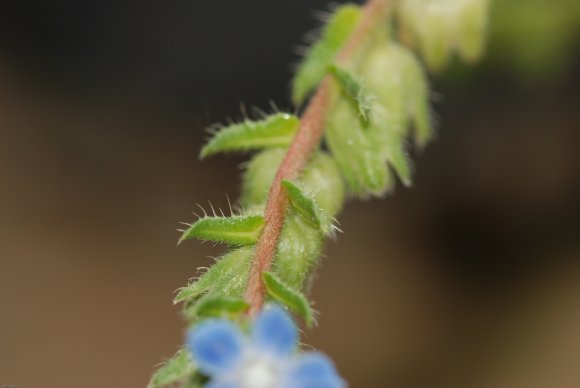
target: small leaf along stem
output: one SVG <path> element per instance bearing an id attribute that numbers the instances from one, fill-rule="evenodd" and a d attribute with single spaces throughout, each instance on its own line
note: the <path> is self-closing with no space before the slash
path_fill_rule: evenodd
<path id="1" fill-rule="evenodd" d="M 270 190 L 264 214 L 265 224 L 255 249 L 254 257 L 249 275 L 245 298 L 249 305 L 249 314 L 254 315 L 260 311 L 264 303 L 266 289 L 263 283 L 262 273 L 269 270 L 275 257 L 278 242 L 282 232 L 288 201 L 287 195 L 281 184 L 283 180 L 295 180 L 306 165 L 311 155 L 317 148 L 324 132 L 325 119 L 329 103 L 329 96 L 332 79 L 327 75 L 322 81 L 303 113 L 298 130 L 276 174 Z M 363 8 L 361 18 L 357 26 L 337 56 L 337 62 L 342 65 L 346 64 L 358 51 L 377 23 L 383 20 L 390 8 L 391 0 L 368 0 Z"/>

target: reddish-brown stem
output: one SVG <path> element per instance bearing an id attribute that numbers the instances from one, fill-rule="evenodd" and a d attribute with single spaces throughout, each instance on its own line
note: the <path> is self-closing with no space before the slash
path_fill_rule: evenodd
<path id="1" fill-rule="evenodd" d="M 265 225 L 255 249 L 254 258 L 250 272 L 245 297 L 250 306 L 249 313 L 253 315 L 262 309 L 265 296 L 265 290 L 262 278 L 262 273 L 270 268 L 276 253 L 277 246 L 283 227 L 288 201 L 287 196 L 281 185 L 282 180 L 295 180 L 306 165 L 313 152 L 317 149 L 323 134 L 326 115 L 329 103 L 329 92 L 331 79 L 327 76 L 322 81 L 303 113 L 298 130 L 277 172 L 271 187 L 265 209 Z M 363 9 L 360 21 L 351 35 L 337 56 L 337 61 L 343 64 L 349 60 L 357 51 L 378 21 L 382 20 L 390 5 L 390 0 L 368 0 Z"/>

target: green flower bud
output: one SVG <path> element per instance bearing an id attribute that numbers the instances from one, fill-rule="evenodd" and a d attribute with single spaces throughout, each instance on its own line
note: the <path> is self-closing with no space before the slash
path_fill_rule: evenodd
<path id="1" fill-rule="evenodd" d="M 341 172 L 348 186 L 350 192 L 359 197 L 365 198 L 371 195 L 379 196 L 385 193 L 391 178 L 387 167 L 381 154 L 379 145 L 372 139 L 363 124 L 358 113 L 348 98 L 337 93 L 336 101 L 331 108 L 327 117 L 325 136 L 326 141 Z"/>
<path id="2" fill-rule="evenodd" d="M 296 213 L 290 212 L 287 217 L 281 237 L 278 246 L 277 254 L 274 263 L 274 272 L 287 284 L 291 287 L 297 290 L 301 290 L 308 286 L 306 282 L 315 268 L 321 254 L 323 243 L 323 234 L 320 230 L 313 227 L 303 220 L 302 216 Z"/>
<path id="3" fill-rule="evenodd" d="M 299 182 L 305 192 L 311 194 L 320 208 L 324 210 L 329 217 L 335 217 L 341 210 L 345 200 L 345 187 L 338 167 L 335 161 L 325 152 L 320 151 L 311 159 L 307 168 L 300 177 Z"/>
<path id="4" fill-rule="evenodd" d="M 326 152 L 318 151 L 311 159 L 307 167 L 300 176 L 298 183 L 306 193 L 311 194 L 317 203 L 330 217 L 334 217 L 341 209 L 344 202 L 345 188 L 338 168 L 335 162 Z M 279 149 L 270 149 L 259 153 L 249 162 L 245 172 L 242 187 L 242 205 L 248 210 L 255 207 L 263 206 L 268 196 L 269 189 L 273 181 L 278 168 L 284 157 L 286 151 Z"/>
<path id="5" fill-rule="evenodd" d="M 432 138 L 432 128 L 429 110 L 428 83 L 426 76 L 420 64 L 414 54 L 409 49 L 392 42 L 388 45 L 378 46 L 370 53 L 361 69 L 365 82 L 370 93 L 375 97 L 371 109 L 373 116 L 371 130 L 379 143 L 383 151 L 388 153 L 394 142 L 402 142 L 409 132 L 409 124 L 413 124 L 415 131 L 415 141 L 418 147 L 422 147 Z"/>
<path id="6" fill-rule="evenodd" d="M 411 34 L 411 39 L 418 47 L 428 67 L 435 72 L 442 70 L 448 62 L 452 51 L 457 49 L 462 58 L 467 61 L 477 60 L 481 56 L 484 46 L 488 21 L 489 0 L 400 0 L 397 10 L 399 18 L 404 30 Z"/>
<path id="7" fill-rule="evenodd" d="M 457 43 L 459 52 L 463 59 L 469 62 L 473 62 L 479 60 L 483 53 L 486 39 L 488 23 L 488 16 L 489 0 L 473 0 L 471 1 L 466 1 L 459 17 L 460 23 L 458 34 L 459 39 Z"/>
<path id="8" fill-rule="evenodd" d="M 241 201 L 242 205 L 247 209 L 256 206 L 263 205 L 267 199 L 270 187 L 273 181 L 278 168 L 284 157 L 286 149 L 270 149 L 259 153 L 248 163 L 243 177 Z"/>

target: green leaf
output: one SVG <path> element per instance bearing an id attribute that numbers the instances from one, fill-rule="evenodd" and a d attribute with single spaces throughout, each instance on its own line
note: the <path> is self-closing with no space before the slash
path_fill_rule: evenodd
<path id="1" fill-rule="evenodd" d="M 370 99 L 366 91 L 358 80 L 354 76 L 344 69 L 341 68 L 336 65 L 330 65 L 328 70 L 331 73 L 342 89 L 344 93 L 351 101 L 354 105 L 364 123 L 368 123 L 370 118 Z"/>
<path id="2" fill-rule="evenodd" d="M 302 190 L 297 185 L 292 182 L 287 180 L 283 180 L 282 185 L 288 196 L 290 203 L 295 210 L 302 216 L 305 221 L 315 228 L 320 230 L 326 234 L 330 231 L 330 226 L 328 221 L 323 213 L 322 213 L 315 200 L 304 194 Z"/>
<path id="3" fill-rule="evenodd" d="M 308 327 L 312 327 L 315 323 L 315 314 L 305 296 L 301 293 L 293 289 L 282 281 L 278 276 L 270 272 L 264 272 L 262 276 L 269 296 L 288 307 L 292 311 L 302 316 L 305 320 Z"/>
<path id="4" fill-rule="evenodd" d="M 195 318 L 220 317 L 230 317 L 238 315 L 246 311 L 249 306 L 243 298 L 223 295 L 215 295 L 211 294 L 205 296 L 196 303 L 186 309 L 186 315 L 189 321 Z"/>
<path id="5" fill-rule="evenodd" d="M 305 100 L 308 95 L 318 84 L 326 74 L 329 65 L 334 62 L 336 56 L 352 32 L 358 21 L 360 16 L 360 7 L 353 5 L 345 5 L 337 9 L 330 19 L 323 31 L 321 38 L 311 46 L 305 57 L 298 67 L 293 82 L 292 100 L 295 105 L 299 105 Z"/>
<path id="6" fill-rule="evenodd" d="M 219 152 L 236 151 L 245 151 L 257 149 L 277 147 L 285 147 L 290 144 L 299 125 L 300 122 L 297 116 L 285 113 L 279 113 L 270 116 L 263 120 L 259 121 L 254 121 L 246 120 L 241 123 L 235 124 L 222 128 L 203 148 L 199 157 L 204 158 Z"/>
<path id="7" fill-rule="evenodd" d="M 231 251 L 221 258 L 201 276 L 186 286 L 180 289 L 177 295 L 174 299 L 174 304 L 182 302 L 189 302 L 199 298 L 202 294 L 215 292 L 223 295 L 236 296 L 241 296 L 245 288 L 250 267 L 250 264 L 254 249 L 253 247 L 243 247 Z"/>
<path id="8" fill-rule="evenodd" d="M 183 234 L 179 241 L 180 243 L 184 240 L 196 238 L 207 241 L 212 241 L 225 243 L 237 246 L 251 245 L 256 243 L 263 228 L 264 224 L 264 220 L 263 216 L 257 215 L 241 215 L 243 216 L 219 217 L 207 217 L 200 219 L 188 228 Z"/>
<path id="9" fill-rule="evenodd" d="M 184 382 L 192 376 L 195 371 L 195 367 L 193 362 L 190 357 L 189 352 L 181 348 L 175 355 L 156 370 L 150 380 L 147 388 L 159 388 Z"/>

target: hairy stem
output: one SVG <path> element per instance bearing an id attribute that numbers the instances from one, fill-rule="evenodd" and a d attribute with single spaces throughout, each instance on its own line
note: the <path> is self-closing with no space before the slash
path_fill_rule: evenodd
<path id="1" fill-rule="evenodd" d="M 281 185 L 282 180 L 293 180 L 297 178 L 312 154 L 318 147 L 324 131 L 325 119 L 329 103 L 329 91 L 332 80 L 327 76 L 322 81 L 303 113 L 298 130 L 277 172 L 270 190 L 265 210 L 265 225 L 255 250 L 255 255 L 250 272 L 245 297 L 250 306 L 249 314 L 253 315 L 260 311 L 263 305 L 265 296 L 265 289 L 262 279 L 262 273 L 270 268 L 276 253 L 277 246 L 283 227 L 288 201 L 287 196 Z M 348 62 L 358 51 L 377 23 L 383 21 L 385 15 L 390 8 L 391 0 L 368 0 L 363 9 L 361 18 L 357 26 L 337 56 L 337 61 L 341 64 Z"/>

